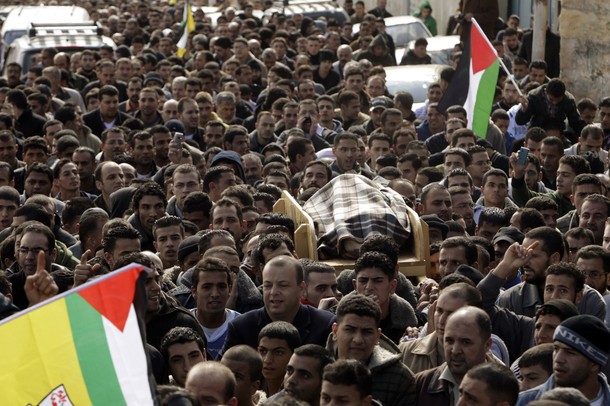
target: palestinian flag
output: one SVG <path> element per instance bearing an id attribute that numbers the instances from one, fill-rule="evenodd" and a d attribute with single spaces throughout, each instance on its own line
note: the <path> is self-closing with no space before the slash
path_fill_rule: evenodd
<path id="1" fill-rule="evenodd" d="M 181 58 L 183 58 L 187 51 L 188 45 L 188 40 L 189 34 L 195 30 L 195 24 L 190 4 L 186 1 L 184 8 L 183 17 L 181 25 L 181 35 L 179 40 L 177 44 L 178 49 L 176 54 Z"/>
<path id="2" fill-rule="evenodd" d="M 46 406 L 75 405 L 154 405 L 154 384 L 149 370 L 140 321 L 136 308 L 141 309 L 145 302 L 144 283 L 147 274 L 141 266 L 132 264 L 126 267 L 42 303 L 18 314 L 0 324 L 0 357 L 2 365 L 0 376 L 0 405 L 42 405 Z"/>
<path id="3" fill-rule="evenodd" d="M 487 131 L 499 71 L 499 64 L 495 50 L 476 21 L 472 19 L 470 35 L 466 42 L 457 70 L 438 107 L 439 111 L 443 112 L 452 105 L 463 105 L 467 112 L 468 126 L 479 138 L 485 138 Z"/>

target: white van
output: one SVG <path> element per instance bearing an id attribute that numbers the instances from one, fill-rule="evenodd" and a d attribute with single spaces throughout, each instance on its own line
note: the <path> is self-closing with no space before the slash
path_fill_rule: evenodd
<path id="1" fill-rule="evenodd" d="M 15 39 L 6 52 L 5 63 L 3 73 L 6 76 L 6 66 L 10 63 L 16 62 L 21 65 L 23 74 L 25 74 L 33 64 L 33 59 L 45 48 L 51 47 L 55 48 L 60 52 L 64 52 L 71 54 L 87 49 L 97 51 L 104 46 L 109 46 L 113 49 L 116 49 L 116 45 L 112 39 L 103 35 L 103 29 L 92 21 L 84 22 L 68 24 L 64 23 L 54 24 L 41 24 L 31 23 L 28 29 L 27 34 Z"/>
<path id="2" fill-rule="evenodd" d="M 50 23 L 76 23 L 88 21 L 90 20 L 89 14 L 84 8 L 75 6 L 20 6 L 12 9 L 7 16 L 1 30 L 2 38 L 9 45 L 16 39 L 26 34 L 31 23 L 43 24 Z"/>

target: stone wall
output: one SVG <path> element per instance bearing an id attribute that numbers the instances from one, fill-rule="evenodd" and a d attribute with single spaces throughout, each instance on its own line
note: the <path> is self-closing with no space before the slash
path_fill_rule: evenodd
<path id="1" fill-rule="evenodd" d="M 583 97 L 589 97 L 597 103 L 603 96 L 610 96 L 610 0 L 563 0 L 559 24 L 561 40 L 561 77 L 565 80 L 567 87 L 577 100 Z"/>

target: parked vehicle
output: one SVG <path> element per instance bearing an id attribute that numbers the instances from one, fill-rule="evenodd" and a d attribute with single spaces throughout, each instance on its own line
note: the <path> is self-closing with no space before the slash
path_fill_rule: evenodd
<path id="1" fill-rule="evenodd" d="M 69 24 L 85 22 L 91 20 L 88 13 L 83 7 L 69 6 L 19 6 L 10 10 L 2 27 L 1 33 L 5 42 L 9 45 L 16 39 L 26 34 L 29 28 L 31 23 L 41 24 L 45 24 L 49 23 L 53 24 L 62 23 Z"/>
<path id="2" fill-rule="evenodd" d="M 102 28 L 89 21 L 90 22 L 67 24 L 31 24 L 27 34 L 15 39 L 8 49 L 5 60 L 4 73 L 6 75 L 6 65 L 13 62 L 19 63 L 22 67 L 22 73 L 26 73 L 32 65 L 34 56 L 41 52 L 43 48 L 53 47 L 61 52 L 65 52 L 70 54 L 87 49 L 97 50 L 106 45 L 116 48 L 114 41 L 110 38 L 102 35 Z"/>
<path id="3" fill-rule="evenodd" d="M 386 76 L 386 85 L 390 94 L 395 94 L 400 91 L 408 91 L 413 97 L 414 102 L 412 110 L 414 110 L 423 105 L 427 97 L 427 93 L 429 85 L 440 80 L 440 72 L 448 66 L 446 65 L 431 64 L 433 65 L 415 65 L 388 67 L 385 68 Z"/>
<path id="4" fill-rule="evenodd" d="M 412 16 L 397 16 L 384 19 L 386 27 L 386 33 L 390 35 L 394 41 L 396 49 L 395 56 L 398 65 L 408 49 L 413 49 L 415 40 L 419 38 L 426 38 L 428 42 L 427 50 L 431 57 L 433 64 L 449 64 L 454 45 L 460 42 L 459 36 L 432 36 L 427 28 L 420 19 Z M 359 24 L 354 24 L 353 33 L 359 32 Z"/>
<path id="5" fill-rule="evenodd" d="M 455 45 L 460 43 L 460 37 L 456 34 L 451 36 L 438 36 L 427 38 L 426 39 L 428 43 L 427 52 L 431 57 L 433 64 L 451 64 L 451 56 Z M 414 49 L 414 41 L 410 41 L 407 49 Z M 400 59 L 398 59 L 398 63 L 400 63 Z"/>

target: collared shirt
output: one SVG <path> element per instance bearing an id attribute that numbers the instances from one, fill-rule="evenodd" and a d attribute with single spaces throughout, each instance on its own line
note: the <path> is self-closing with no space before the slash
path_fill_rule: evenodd
<path id="1" fill-rule="evenodd" d="M 460 397 L 459 392 L 459 385 L 456 381 L 449 368 L 446 364 L 442 371 L 439 379 L 445 381 L 448 385 L 449 389 L 450 401 L 450 406 L 455 406 Z"/>

